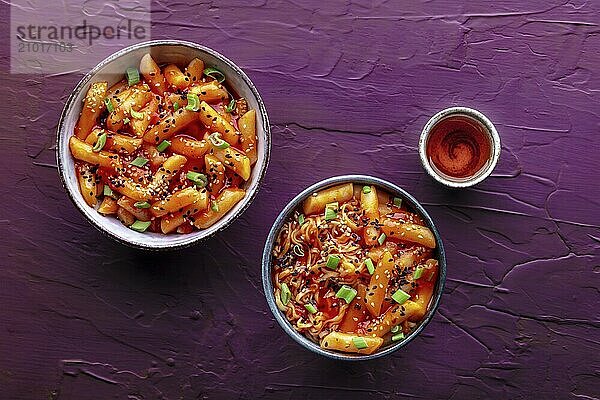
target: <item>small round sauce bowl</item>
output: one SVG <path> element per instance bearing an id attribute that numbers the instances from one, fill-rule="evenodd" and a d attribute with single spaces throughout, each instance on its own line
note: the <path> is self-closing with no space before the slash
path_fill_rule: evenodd
<path id="1" fill-rule="evenodd" d="M 463 188 L 472 186 L 481 182 L 491 174 L 497 164 L 501 151 L 500 137 L 491 121 L 479 111 L 465 107 L 452 107 L 443 110 L 434 115 L 424 127 L 419 140 L 419 153 L 421 162 L 426 172 L 438 182 L 448 187 L 455 188 Z"/>

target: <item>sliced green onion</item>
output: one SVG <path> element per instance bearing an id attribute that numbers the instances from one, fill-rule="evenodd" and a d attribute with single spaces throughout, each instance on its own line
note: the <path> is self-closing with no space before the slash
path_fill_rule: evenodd
<path id="1" fill-rule="evenodd" d="M 107 185 L 105 183 L 103 190 L 103 195 L 106 196 L 110 197 L 114 197 L 114 193 L 111 188 Z"/>
<path id="2" fill-rule="evenodd" d="M 140 120 L 144 119 L 144 113 L 136 111 L 132 109 L 130 111 L 130 116 L 131 114 L 132 118 Z"/>
<path id="3" fill-rule="evenodd" d="M 142 157 L 137 157 L 137 158 L 133 160 L 130 164 L 137 167 L 142 167 L 147 164 L 148 160 Z"/>
<path id="4" fill-rule="evenodd" d="M 201 188 L 203 188 L 208 184 L 208 180 L 207 176 L 201 173 L 196 172 L 192 171 L 188 171 L 185 177 L 197 186 Z"/>
<path id="5" fill-rule="evenodd" d="M 211 205 L 211 210 L 215 212 L 218 212 L 219 211 L 219 207 L 217 203 L 215 202 L 214 201 Z"/>
<path id="6" fill-rule="evenodd" d="M 326 221 L 332 220 L 336 218 L 337 217 L 337 213 L 331 209 L 327 208 L 326 207 L 324 217 Z"/>
<path id="7" fill-rule="evenodd" d="M 397 197 L 394 197 L 393 200 L 393 204 L 398 207 L 401 207 L 402 203 L 402 199 Z"/>
<path id="8" fill-rule="evenodd" d="M 299 225 L 303 225 L 305 221 L 305 218 L 303 214 L 301 214 L 299 215 L 297 220 L 298 220 Z"/>
<path id="9" fill-rule="evenodd" d="M 174 111 L 177 111 L 180 107 L 179 103 L 178 102 L 174 102 L 176 103 L 173 103 L 173 107 Z"/>
<path id="10" fill-rule="evenodd" d="M 129 67 L 131 68 L 127 68 L 126 73 L 129 87 L 130 86 L 137 84 L 140 80 L 139 71 L 135 68 Z"/>
<path id="11" fill-rule="evenodd" d="M 354 337 L 353 336 L 352 341 L 354 345 L 357 349 L 363 349 L 368 348 L 368 346 L 364 338 L 360 337 Z"/>
<path id="12" fill-rule="evenodd" d="M 399 325 L 395 325 L 397 326 L 393 326 L 390 331 L 392 333 L 396 333 L 398 332 L 400 328 Z"/>
<path id="13" fill-rule="evenodd" d="M 309 313 L 314 314 L 318 312 L 317 308 L 312 304 L 308 303 L 303 306 L 307 309 L 307 310 Z"/>
<path id="14" fill-rule="evenodd" d="M 123 119 L 123 123 L 125 124 L 129 124 L 130 123 L 130 119 L 126 117 Z"/>
<path id="15" fill-rule="evenodd" d="M 232 98 L 232 99 L 228 105 L 225 110 L 228 113 L 232 113 L 235 108 L 236 104 L 236 100 Z"/>
<path id="16" fill-rule="evenodd" d="M 129 228 L 136 231 L 141 233 L 145 232 L 148 227 L 150 226 L 151 222 L 151 221 L 144 222 L 142 221 L 136 220 L 133 224 L 129 226 Z"/>
<path id="17" fill-rule="evenodd" d="M 104 147 L 106 143 L 107 138 L 107 134 L 105 132 L 100 135 L 99 135 L 97 140 L 92 150 L 94 151 L 92 152 L 100 152 Z"/>
<path id="18" fill-rule="evenodd" d="M 332 203 L 328 203 L 325 208 L 325 212 L 324 217 L 326 221 L 332 220 L 336 218 L 337 216 L 337 212 L 339 208 L 339 204 L 338 202 L 334 202 Z"/>
<path id="19" fill-rule="evenodd" d="M 324 217 L 326 221 L 332 220 L 336 218 L 337 217 L 337 213 L 331 209 L 327 208 L 325 211 L 325 213 Z"/>
<path id="20" fill-rule="evenodd" d="M 223 83 L 225 80 L 225 75 L 219 70 L 215 68 L 211 67 L 204 69 L 203 74 L 217 80 L 219 83 Z"/>
<path id="21" fill-rule="evenodd" d="M 292 248 L 293 253 L 300 257 L 303 257 L 305 254 L 303 249 L 301 245 L 297 244 Z"/>
<path id="22" fill-rule="evenodd" d="M 340 261 L 340 256 L 330 255 L 329 256 L 326 263 L 326 267 L 333 270 L 337 269 L 338 265 Z"/>
<path id="23" fill-rule="evenodd" d="M 105 97 L 104 102 L 109 113 L 112 113 L 114 111 L 114 107 L 110 98 L 106 98 Z"/>
<path id="24" fill-rule="evenodd" d="M 370 274 L 372 275 L 374 273 L 375 269 L 374 263 L 373 263 L 372 259 L 368 258 L 365 260 L 365 264 L 369 273 Z"/>
<path id="25" fill-rule="evenodd" d="M 187 96 L 187 102 L 188 102 L 185 108 L 187 110 L 194 111 L 198 111 L 200 107 L 200 101 L 198 95 L 193 93 L 188 93 Z"/>
<path id="26" fill-rule="evenodd" d="M 142 209 L 150 208 L 152 206 L 146 201 L 139 201 L 135 203 L 134 202 L 134 206 L 137 208 Z"/>
<path id="27" fill-rule="evenodd" d="M 363 186 L 362 191 L 364 194 L 368 194 L 371 193 L 371 187 L 369 186 Z"/>
<path id="28" fill-rule="evenodd" d="M 220 133 L 216 132 L 215 132 L 208 136 L 208 139 L 212 146 L 219 149 L 225 149 L 230 147 L 230 144 L 226 141 L 222 139 Z"/>
<path id="29" fill-rule="evenodd" d="M 167 140 L 164 140 L 156 147 L 157 151 L 162 152 L 166 150 L 171 144 L 171 142 Z"/>
<path id="30" fill-rule="evenodd" d="M 393 342 L 398 341 L 404 339 L 405 337 L 403 332 L 400 332 L 400 333 L 393 335 L 391 339 L 392 339 Z"/>
<path id="31" fill-rule="evenodd" d="M 357 290 L 349 286 L 345 285 L 344 285 L 336 292 L 336 297 L 339 298 L 346 300 L 346 303 L 350 304 L 357 294 Z"/>
<path id="32" fill-rule="evenodd" d="M 286 305 L 288 304 L 292 294 L 287 284 L 285 282 L 281 284 L 281 288 L 280 299 L 283 304 Z"/>
<path id="33" fill-rule="evenodd" d="M 387 237 L 385 233 L 381 233 L 381 234 L 378 239 L 378 243 L 382 246 L 385 241 Z"/>
<path id="34" fill-rule="evenodd" d="M 399 289 L 391 296 L 393 300 L 397 302 L 398 304 L 402 304 L 408 300 L 411 296 L 407 293 L 400 289 Z"/>
<path id="35" fill-rule="evenodd" d="M 420 266 L 416 268 L 413 274 L 413 280 L 418 280 L 422 276 L 425 268 Z"/>

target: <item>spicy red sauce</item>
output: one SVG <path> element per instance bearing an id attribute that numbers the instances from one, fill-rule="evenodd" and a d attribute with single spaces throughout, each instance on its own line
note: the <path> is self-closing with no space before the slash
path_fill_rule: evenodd
<path id="1" fill-rule="evenodd" d="M 491 146 L 489 137 L 483 127 L 475 121 L 467 117 L 455 116 L 441 120 L 433 127 L 426 146 L 426 154 L 432 164 L 442 173 L 455 178 L 466 178 L 474 175 L 484 167 L 491 157 Z"/>

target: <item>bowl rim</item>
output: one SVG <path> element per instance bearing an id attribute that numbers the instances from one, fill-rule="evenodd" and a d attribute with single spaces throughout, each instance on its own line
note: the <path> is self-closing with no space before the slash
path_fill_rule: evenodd
<path id="1" fill-rule="evenodd" d="M 422 205 L 411 195 L 405 190 L 387 180 L 367 175 L 340 175 L 325 179 L 311 185 L 295 196 L 282 210 L 274 222 L 266 239 L 262 259 L 262 275 L 263 287 L 268 306 L 281 328 L 294 340 L 303 347 L 327 358 L 346 361 L 361 361 L 374 359 L 388 355 L 407 345 L 429 324 L 437 309 L 445 286 L 446 274 L 446 260 L 444 247 L 440 235 L 431 218 Z M 369 355 L 361 355 L 347 354 L 324 349 L 294 329 L 275 303 L 271 276 L 272 264 L 272 251 L 277 235 L 285 222 L 300 205 L 302 201 L 315 192 L 333 186 L 349 182 L 360 184 L 373 184 L 386 190 L 392 194 L 397 194 L 407 201 L 410 207 L 420 214 L 435 236 L 438 246 L 438 259 L 440 268 L 435 294 L 431 301 L 430 306 L 425 316 L 420 323 L 405 339 L 382 350 Z"/>
<path id="2" fill-rule="evenodd" d="M 266 108 L 257 88 L 244 71 L 228 58 L 211 48 L 189 41 L 169 39 L 170 40 L 153 40 L 141 42 L 124 48 L 108 56 L 83 76 L 72 91 L 64 105 L 56 130 L 56 158 L 61 184 L 72 202 L 90 224 L 106 236 L 120 243 L 133 248 L 154 251 L 184 249 L 209 238 L 228 227 L 248 208 L 255 198 L 261 186 L 269 164 L 271 147 L 271 138 L 270 125 Z M 144 48 L 151 48 L 158 46 L 184 46 L 207 53 L 224 63 L 241 77 L 257 100 L 260 115 L 262 120 L 265 136 L 265 148 L 262 166 L 258 172 L 257 185 L 247 192 L 243 200 L 242 207 L 234 214 L 230 215 L 227 219 L 223 218 L 215 224 L 222 224 L 209 234 L 195 236 L 176 244 L 154 244 L 150 245 L 141 240 L 128 240 L 120 237 L 91 218 L 86 212 L 67 185 L 67 177 L 66 164 L 68 155 L 61 152 L 61 133 L 65 131 L 66 117 L 69 112 L 75 105 L 76 98 L 84 88 L 103 67 L 117 59 L 133 51 Z"/>
<path id="3" fill-rule="evenodd" d="M 422 130 L 419 140 L 419 155 L 422 166 L 429 175 L 438 182 L 450 188 L 465 188 L 470 187 L 482 182 L 489 177 L 495 168 L 499 160 L 501 151 L 501 142 L 500 137 L 494 125 L 484 114 L 477 110 L 472 108 L 461 106 L 454 106 L 442 110 L 438 112 L 430 118 Z M 489 164 L 474 177 L 463 181 L 455 181 L 447 179 L 434 170 L 426 154 L 426 145 L 433 127 L 442 120 L 454 115 L 461 115 L 466 116 L 476 121 L 485 127 L 490 136 L 492 153 Z"/>

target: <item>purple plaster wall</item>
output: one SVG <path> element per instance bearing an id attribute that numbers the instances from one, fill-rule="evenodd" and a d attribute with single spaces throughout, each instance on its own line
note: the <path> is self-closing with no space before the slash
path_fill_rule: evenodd
<path id="1" fill-rule="evenodd" d="M 450 398 L 454 399 L 563 398 L 594 399 L 600 398 L 600 173 L 600 3 L 596 1 L 305 1 L 240 0 L 224 2 L 153 2 L 152 38 L 181 38 L 201 43 L 220 51 L 243 67 L 261 91 L 273 124 L 272 160 L 263 187 L 252 206 L 232 227 L 201 245 L 171 254 L 149 254 L 122 247 L 95 231 L 70 203 L 59 182 L 54 155 L 55 128 L 63 103 L 81 75 L 76 73 L 47 76 L 9 75 L 7 43 L 2 44 L 0 166 L 2 173 L 0 220 L 0 399 L 241 399 Z M 373 174 L 399 184 L 422 201 L 438 225 L 448 252 L 448 281 L 438 314 L 418 339 L 391 357 L 364 363 L 343 364 L 315 356 L 292 342 L 274 321 L 265 303 L 260 280 L 260 254 L 269 226 L 289 198 L 308 185 L 328 176 L 347 173 Z M 451 105 L 470 105 L 484 112 L 496 125 L 503 142 L 501 161 L 492 177 L 474 189 L 454 192 L 443 189 L 424 174 L 419 163 L 416 145 L 421 128 L 433 113 Z M 0 4 L 1 37 L 8 37 L 8 4 Z"/>

